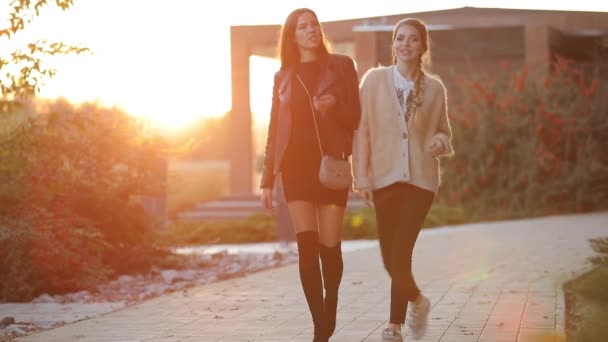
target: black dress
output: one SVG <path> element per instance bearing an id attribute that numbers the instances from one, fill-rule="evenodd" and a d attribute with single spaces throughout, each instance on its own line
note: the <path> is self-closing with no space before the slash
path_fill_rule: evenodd
<path id="1" fill-rule="evenodd" d="M 281 165 L 281 177 L 283 184 L 285 198 L 287 202 L 294 201 L 304 201 L 327 205 L 336 205 L 345 208 L 349 190 L 334 190 L 324 187 L 319 181 L 318 176 L 321 159 L 321 153 L 308 96 L 297 77 L 292 77 L 291 123 L 292 122 L 289 141 Z M 305 84 L 311 95 L 315 93 L 317 84 L 322 72 L 322 62 L 317 60 L 312 62 L 300 63 L 295 70 Z"/>

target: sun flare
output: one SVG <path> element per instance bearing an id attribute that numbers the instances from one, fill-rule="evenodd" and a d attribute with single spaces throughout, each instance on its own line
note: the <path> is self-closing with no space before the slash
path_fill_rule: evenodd
<path id="1" fill-rule="evenodd" d="M 92 54 L 84 55 L 55 57 L 50 61 L 51 65 L 59 71 L 55 77 L 47 81 L 40 94 L 44 98 L 64 97 L 74 103 L 93 101 L 106 106 L 116 106 L 123 109 L 131 115 L 145 120 L 152 126 L 167 131 L 173 131 L 185 128 L 201 118 L 221 116 L 230 110 L 231 103 L 230 98 L 231 79 L 228 67 L 220 68 L 203 69 L 195 56 L 185 57 L 178 63 L 168 62 L 159 67 L 160 61 L 171 60 L 173 52 L 158 51 L 154 58 L 147 58 L 140 54 L 117 58 L 103 49 L 96 51 Z M 273 76 L 280 66 L 277 59 L 252 56 L 250 62 L 251 109 L 254 122 L 264 125 L 269 118 L 272 95 L 272 86 Z"/>

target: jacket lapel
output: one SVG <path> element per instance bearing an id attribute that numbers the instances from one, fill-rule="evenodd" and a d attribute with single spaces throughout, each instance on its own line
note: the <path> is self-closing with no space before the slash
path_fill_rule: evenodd
<path id="1" fill-rule="evenodd" d="M 317 84 L 316 91 L 312 91 L 315 95 L 320 95 L 332 88 L 337 81 L 339 76 L 335 66 L 330 63 L 328 56 L 324 62 L 325 63 L 324 70 Z M 279 75 L 280 82 L 278 90 L 280 101 L 283 103 L 288 103 L 291 101 L 292 91 L 292 78 L 296 76 L 293 68 L 287 68 L 286 70 L 282 70 Z"/>

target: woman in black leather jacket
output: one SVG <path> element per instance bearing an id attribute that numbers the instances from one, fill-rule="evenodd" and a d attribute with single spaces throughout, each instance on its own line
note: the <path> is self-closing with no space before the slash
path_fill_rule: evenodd
<path id="1" fill-rule="evenodd" d="M 320 183 L 318 177 L 322 153 L 345 158 L 351 155 L 353 132 L 358 127 L 361 109 L 359 103 L 358 78 L 352 59 L 344 55 L 331 54 L 328 50 L 328 44 L 315 13 L 308 8 L 294 10 L 287 18 L 281 30 L 279 50 L 281 66 L 274 79 L 272 107 L 261 183 L 263 207 L 273 213 L 272 198 L 272 188 L 276 176 L 280 174 L 288 208 L 297 235 L 300 277 L 303 289 L 314 323 L 314 341 L 327 341 L 335 329 L 339 287 L 343 270 L 341 247 L 341 230 L 349 189 L 335 190 L 327 188 Z"/>

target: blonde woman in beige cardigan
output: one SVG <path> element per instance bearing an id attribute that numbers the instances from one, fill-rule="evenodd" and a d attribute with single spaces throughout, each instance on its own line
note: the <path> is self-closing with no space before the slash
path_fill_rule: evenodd
<path id="1" fill-rule="evenodd" d="M 355 178 L 355 187 L 368 204 L 375 207 L 381 251 L 384 265 L 391 278 L 391 298 L 389 323 L 382 333 L 383 341 L 403 341 L 401 327 L 404 323 L 409 302 L 408 324 L 414 339 L 419 339 L 425 334 L 430 308 L 430 300 L 421 293 L 414 280 L 411 270 L 413 248 L 440 183 L 440 158 L 453 154 L 451 143 L 451 131 L 447 113 L 446 91 L 441 81 L 425 71 L 430 61 L 430 42 L 425 24 L 417 19 L 408 18 L 397 23 L 393 32 L 392 49 L 395 65 L 373 68 L 365 74 L 360 84 L 361 120 L 354 137 L 353 152 L 353 171 Z"/>

